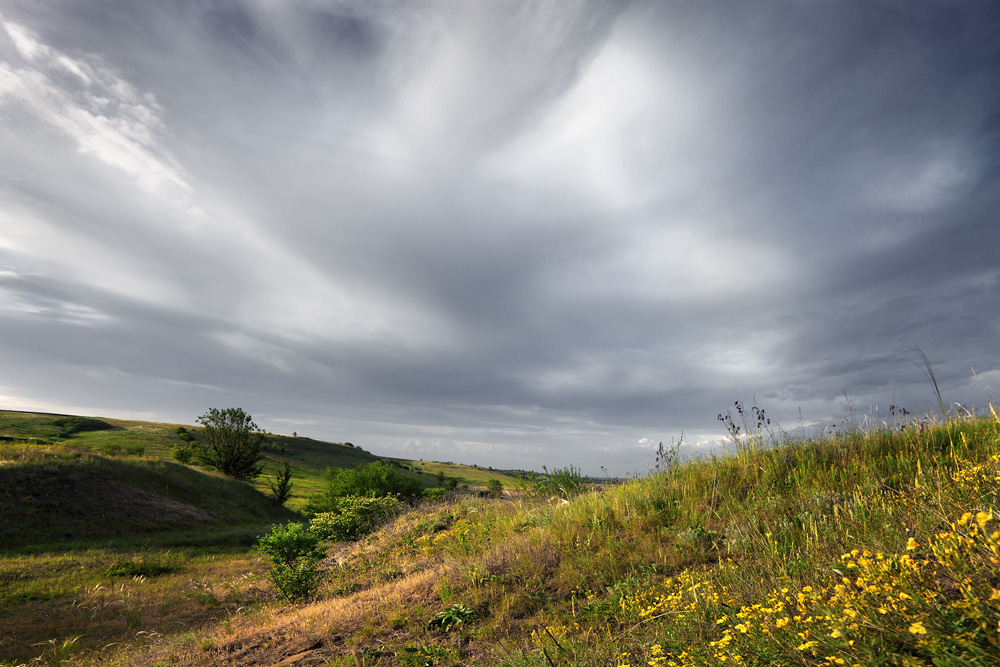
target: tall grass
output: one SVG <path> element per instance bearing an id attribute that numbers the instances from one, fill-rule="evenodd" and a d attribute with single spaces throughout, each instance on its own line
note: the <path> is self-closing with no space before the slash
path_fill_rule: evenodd
<path id="1" fill-rule="evenodd" d="M 314 603 L 257 608 L 252 615 L 237 614 L 196 636 L 164 636 L 149 653 L 121 653 L 120 664 L 277 664 L 290 657 L 330 665 L 506 665 L 510 667 L 784 665 L 1000 665 L 1000 416 L 862 423 L 858 428 L 817 438 L 775 438 L 762 414 L 749 411 L 730 451 L 684 462 L 673 456 L 647 476 L 595 492 L 514 495 L 501 499 L 462 495 L 418 507 L 357 542 L 328 544 L 328 571 Z M 462 610 L 462 623 L 433 622 Z M 67 658 L 53 647 L 47 655 L 53 664 Z"/>

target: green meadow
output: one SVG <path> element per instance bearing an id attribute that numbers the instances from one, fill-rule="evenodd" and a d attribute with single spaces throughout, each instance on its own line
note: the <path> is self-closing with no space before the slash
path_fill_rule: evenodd
<path id="1" fill-rule="evenodd" d="M 730 448 L 712 456 L 683 460 L 676 445 L 660 450 L 654 470 L 621 484 L 594 489 L 571 466 L 525 481 L 505 477 L 501 497 L 463 491 L 420 503 L 355 542 L 323 543 L 322 577 L 313 599 L 294 603 L 280 599 L 267 579 L 270 564 L 252 545 L 272 526 L 303 519 L 292 502 L 286 509 L 269 500 L 266 486 L 239 483 L 169 458 L 176 427 L 102 420 L 122 430 L 80 432 L 61 439 L 44 417 L 0 412 L 0 435 L 20 439 L 0 444 L 0 502 L 7 524 L 0 529 L 0 665 L 384 665 L 507 665 L 513 667 L 783 665 L 1000 665 L 1000 417 L 992 410 L 985 415 L 934 419 L 899 415 L 810 439 L 769 432 L 766 423 L 740 414 L 732 422 Z M 289 438 L 268 450 L 269 466 L 288 459 L 308 489 L 322 489 L 323 473 L 335 456 L 366 455 L 356 447 Z M 479 486 L 500 475 L 477 468 L 456 470 L 428 462 L 399 462 L 430 483 L 445 475 Z M 97 478 L 114 489 L 101 496 Z"/>

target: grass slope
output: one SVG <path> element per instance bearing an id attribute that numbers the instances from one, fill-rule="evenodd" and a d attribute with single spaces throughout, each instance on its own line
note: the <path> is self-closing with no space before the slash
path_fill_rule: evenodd
<path id="1" fill-rule="evenodd" d="M 61 435 L 65 429 L 57 423 L 69 416 L 53 414 L 0 411 L 0 445 L 5 440 L 9 443 L 50 443 L 71 446 L 76 451 L 98 453 L 110 456 L 144 456 L 151 459 L 172 460 L 171 449 L 186 444 L 177 430 L 180 425 L 196 440 L 201 440 L 201 427 L 194 426 L 104 418 L 98 418 L 109 425 L 109 429 L 76 432 L 65 437 Z M 269 434 L 264 476 L 251 483 L 262 493 L 269 493 L 271 478 L 286 461 L 293 469 L 293 491 L 288 506 L 294 509 L 303 507 L 308 496 L 323 488 L 323 473 L 329 468 L 353 468 L 379 460 L 377 456 L 348 444 L 327 442 L 301 437 Z M 422 477 L 429 487 L 437 482 L 430 475 Z"/>
<path id="2" fill-rule="evenodd" d="M 216 539 L 221 531 L 249 525 L 254 527 L 291 519 L 296 515 L 245 484 L 166 461 L 135 458 L 113 458 L 51 445 L 44 449 L 30 446 L 5 445 L 1 450 L 0 483 L 0 551 L 42 551 L 56 545 L 97 540 L 155 540 L 159 533 L 172 533 L 170 539 L 176 539 L 176 532 L 204 533 Z"/>
<path id="3" fill-rule="evenodd" d="M 994 417 L 935 424 L 916 422 L 764 447 L 761 432 L 742 439 L 729 455 L 690 461 L 604 491 L 556 500 L 492 500 L 469 496 L 416 510 L 353 546 L 339 550 L 318 601 L 305 605 L 264 607 L 194 637 L 168 637 L 146 654 L 129 654 L 126 664 L 240 665 L 506 665 L 512 667 L 553 667 L 567 665 L 649 665 L 653 667 L 725 665 L 1000 665 L 1000 419 Z"/>
<path id="4" fill-rule="evenodd" d="M 185 444 L 177 425 L 65 415 L 0 411 L 0 546 L 0 666 L 38 659 L 55 663 L 108 646 L 142 645 L 153 637 L 195 627 L 268 602 L 273 595 L 265 581 L 266 565 L 251 547 L 272 524 L 302 519 L 297 513 L 272 503 L 267 477 L 245 485 L 194 465 L 184 465 L 172 460 L 171 449 Z M 286 461 L 294 468 L 292 508 L 304 506 L 308 494 L 321 490 L 326 468 L 358 467 L 379 458 L 352 445 L 269 434 L 266 468 L 271 473 Z M 429 486 L 437 484 L 435 476 L 411 471 Z M 200 427 L 183 427 L 196 440 L 200 438 Z"/>

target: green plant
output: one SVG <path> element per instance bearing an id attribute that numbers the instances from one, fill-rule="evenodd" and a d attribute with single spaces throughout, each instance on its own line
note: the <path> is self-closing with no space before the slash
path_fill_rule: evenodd
<path id="1" fill-rule="evenodd" d="M 208 412 L 198 418 L 198 422 L 203 424 L 206 442 L 200 449 L 199 456 L 204 464 L 215 469 L 232 478 L 242 480 L 253 479 L 261 475 L 265 433 L 253 421 L 250 415 L 240 408 L 217 409 L 212 407 Z"/>
<path id="2" fill-rule="evenodd" d="M 195 450 L 191 447 L 186 445 L 173 445 L 170 450 L 172 458 L 182 463 L 190 463 L 195 454 Z"/>
<path id="3" fill-rule="evenodd" d="M 456 603 L 437 613 L 428 621 L 428 627 L 437 627 L 447 632 L 456 627 L 463 625 L 474 616 L 474 611 L 465 605 Z"/>
<path id="4" fill-rule="evenodd" d="M 449 493 L 449 489 L 438 487 L 432 487 L 424 490 L 423 499 L 430 502 L 438 501 L 444 498 Z"/>
<path id="5" fill-rule="evenodd" d="M 580 470 L 571 465 L 565 468 L 556 468 L 551 473 L 543 466 L 544 475 L 539 475 L 534 481 L 534 490 L 537 495 L 568 499 L 587 490 L 586 484 Z"/>
<path id="6" fill-rule="evenodd" d="M 379 498 L 370 498 L 354 496 L 338 498 L 335 507 L 332 511 L 317 514 L 310 522 L 310 529 L 324 540 L 355 540 L 401 514 L 405 507 L 397 498 L 390 496 Z"/>
<path id="7" fill-rule="evenodd" d="M 412 667 L 434 667 L 434 665 L 442 664 L 450 659 L 451 653 L 448 649 L 432 646 L 408 646 L 403 648 L 403 653 L 399 655 L 399 660 L 400 664 Z"/>
<path id="8" fill-rule="evenodd" d="M 319 545 L 319 537 L 300 523 L 290 523 L 283 526 L 277 526 L 258 540 L 257 549 L 270 557 L 273 565 L 268 577 L 284 598 L 291 601 L 305 600 L 314 596 L 322 573 L 319 568 L 319 563 L 326 555 Z"/>
<path id="9" fill-rule="evenodd" d="M 494 498 L 501 497 L 503 493 L 503 485 L 500 479 L 492 478 L 487 481 L 487 492 L 489 496 Z"/>
<path id="10" fill-rule="evenodd" d="M 270 488 L 274 499 L 278 504 L 284 504 L 289 499 L 293 485 L 291 481 L 292 471 L 289 463 L 285 462 L 282 470 L 276 471 L 273 480 L 270 484 Z"/>
<path id="11" fill-rule="evenodd" d="M 396 471 L 392 465 L 385 461 L 378 461 L 353 469 L 347 468 L 329 469 L 326 474 L 328 482 L 323 493 L 311 495 L 305 511 L 312 513 L 335 511 L 338 505 L 338 499 L 348 496 L 375 497 L 396 496 L 403 498 L 413 498 L 420 497 L 424 491 L 419 478 Z"/>

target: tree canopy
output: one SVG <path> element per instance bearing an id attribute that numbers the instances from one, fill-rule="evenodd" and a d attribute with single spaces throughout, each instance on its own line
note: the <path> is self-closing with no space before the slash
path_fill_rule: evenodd
<path id="1" fill-rule="evenodd" d="M 232 408 L 222 409 L 212 408 L 196 420 L 203 425 L 205 441 L 200 447 L 199 458 L 206 465 L 216 469 L 230 477 L 241 480 L 249 480 L 258 477 L 262 473 L 265 441 L 265 434 L 253 421 L 250 415 L 240 408 Z"/>

